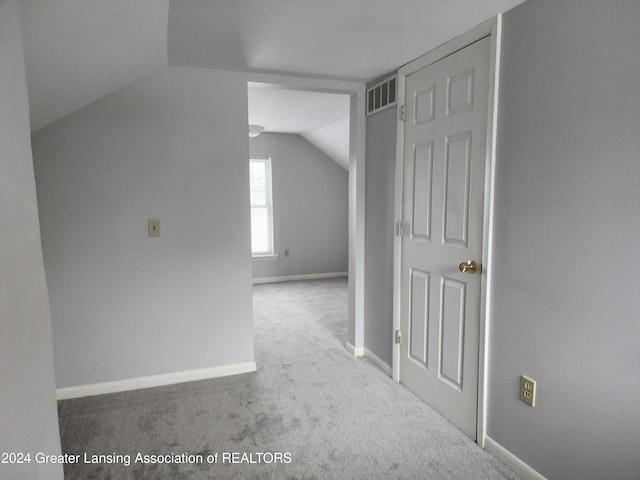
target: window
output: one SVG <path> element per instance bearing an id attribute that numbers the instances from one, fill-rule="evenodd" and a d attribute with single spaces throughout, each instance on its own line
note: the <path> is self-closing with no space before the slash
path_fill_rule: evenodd
<path id="1" fill-rule="evenodd" d="M 273 219 L 271 185 L 271 158 L 264 159 L 250 159 L 250 191 L 251 213 L 251 244 L 253 256 L 270 256 L 274 255 L 273 237 Z"/>

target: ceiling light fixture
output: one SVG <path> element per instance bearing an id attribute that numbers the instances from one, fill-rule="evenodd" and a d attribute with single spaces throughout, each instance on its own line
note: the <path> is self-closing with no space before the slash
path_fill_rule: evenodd
<path id="1" fill-rule="evenodd" d="M 249 125 L 248 128 L 248 134 L 250 138 L 253 138 L 258 136 L 263 131 L 265 127 L 257 125 Z"/>

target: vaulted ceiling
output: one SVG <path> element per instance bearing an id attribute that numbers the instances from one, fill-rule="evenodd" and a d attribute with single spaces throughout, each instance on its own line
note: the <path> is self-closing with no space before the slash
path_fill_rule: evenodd
<path id="1" fill-rule="evenodd" d="M 350 98 L 346 95 L 285 89 L 277 86 L 250 82 L 248 86 L 249 124 L 264 126 L 267 132 L 292 133 L 299 134 L 348 171 L 349 153 L 349 128 Z"/>
<path id="2" fill-rule="evenodd" d="M 167 64 L 244 71 L 277 72 L 310 76 L 368 81 L 395 69 L 497 13 L 508 9 L 524 0 L 404 0 L 398 3 L 382 0 L 20 0 L 27 77 L 31 108 L 32 130 L 37 130 L 69 114 Z M 316 128 L 329 127 L 333 121 Z"/>
<path id="3" fill-rule="evenodd" d="M 29 93 L 32 131 L 37 130 L 71 113 L 167 64 L 167 27 L 169 0 L 20 0 L 20 4 L 26 73 Z"/>

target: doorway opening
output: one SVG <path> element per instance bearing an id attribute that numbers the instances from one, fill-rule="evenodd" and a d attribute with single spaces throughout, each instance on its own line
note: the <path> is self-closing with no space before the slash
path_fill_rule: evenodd
<path id="1" fill-rule="evenodd" d="M 249 140 L 251 159 L 269 159 L 272 202 L 272 251 L 270 255 L 253 255 L 253 284 L 339 277 L 348 279 L 347 345 L 356 345 L 362 337 L 363 274 L 363 265 L 364 233 L 364 116 L 360 114 L 364 109 L 364 85 L 346 82 L 268 76 L 248 83 L 248 121 L 263 131 Z"/>

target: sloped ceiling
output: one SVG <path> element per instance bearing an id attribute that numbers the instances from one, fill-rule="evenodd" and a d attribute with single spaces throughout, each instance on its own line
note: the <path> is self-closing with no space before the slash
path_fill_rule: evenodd
<path id="1" fill-rule="evenodd" d="M 406 0 L 399 2 L 384 0 L 245 0 L 239 1 L 217 0 L 172 0 L 169 13 L 168 46 L 168 60 L 171 65 L 192 66 L 244 71 L 279 72 L 362 81 L 369 81 L 393 70 L 489 18 L 518 4 L 524 0 Z M 348 168 L 349 140 L 348 104 L 331 112 L 331 104 L 339 100 L 304 93 L 270 89 L 249 89 L 249 123 L 266 126 L 266 131 L 299 133 L 344 168 Z"/>
<path id="2" fill-rule="evenodd" d="M 20 0 L 26 74 L 29 93 L 32 131 L 37 130 L 71 113 L 167 64 L 167 28 L 169 0 Z"/>
<path id="3" fill-rule="evenodd" d="M 248 89 L 249 123 L 264 126 L 266 132 L 293 133 L 299 134 L 322 151 L 330 158 L 344 168 L 348 170 L 349 150 L 349 119 L 350 101 L 347 95 L 300 91 L 288 89 L 266 84 L 249 83 Z"/>
<path id="4" fill-rule="evenodd" d="M 35 0 L 20 0 L 27 78 L 31 108 L 32 130 L 37 130 L 69 114 L 167 64 L 232 70 L 278 72 L 367 81 L 393 70 L 501 11 L 505 11 L 524 0 L 405 0 L 399 3 L 383 0 Z"/>
<path id="5" fill-rule="evenodd" d="M 301 136 L 310 142 L 338 164 L 346 170 L 348 170 L 349 162 L 349 144 L 350 122 L 349 118 L 345 118 L 336 122 L 301 134 Z"/>

